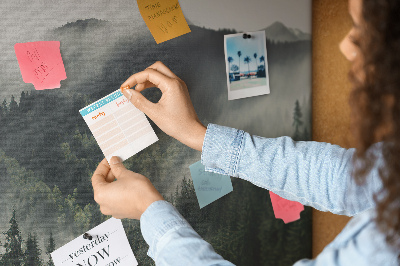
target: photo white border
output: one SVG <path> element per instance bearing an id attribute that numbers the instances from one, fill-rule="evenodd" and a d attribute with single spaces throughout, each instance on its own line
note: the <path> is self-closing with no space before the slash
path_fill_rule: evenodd
<path id="1" fill-rule="evenodd" d="M 239 37 L 243 37 L 243 32 L 235 34 L 224 35 L 224 48 L 225 58 L 226 72 L 227 82 L 228 96 L 228 100 L 232 100 L 250 97 L 268 94 L 270 93 L 269 79 L 268 66 L 267 54 L 266 43 L 265 31 L 257 31 L 253 32 L 245 32 L 253 36 L 258 36 L 260 33 L 262 36 L 262 40 L 264 50 L 265 58 L 266 85 L 257 87 L 248 88 L 235 91 L 230 91 L 229 71 L 230 73 L 229 65 L 227 62 L 228 55 L 227 54 L 227 47 L 226 43 L 227 39 L 232 38 Z"/>

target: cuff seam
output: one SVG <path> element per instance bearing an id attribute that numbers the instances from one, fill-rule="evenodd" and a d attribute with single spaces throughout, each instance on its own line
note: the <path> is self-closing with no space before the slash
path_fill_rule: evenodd
<path id="1" fill-rule="evenodd" d="M 245 131 L 239 130 L 238 130 L 235 138 L 233 144 L 232 142 L 233 148 L 233 149 L 231 157 L 231 161 L 229 167 L 230 171 L 231 171 L 230 175 L 235 177 L 238 170 L 240 157 L 243 146 L 244 132 Z"/>

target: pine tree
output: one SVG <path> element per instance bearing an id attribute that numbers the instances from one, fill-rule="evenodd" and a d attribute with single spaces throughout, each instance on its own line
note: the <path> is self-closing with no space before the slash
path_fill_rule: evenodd
<path id="1" fill-rule="evenodd" d="M 40 258 L 41 252 L 40 248 L 38 247 L 37 238 L 35 234 L 32 238 L 32 236 L 30 233 L 28 236 L 27 244 L 26 242 L 25 261 L 25 266 L 35 266 L 42 265 L 42 262 Z"/>
<path id="2" fill-rule="evenodd" d="M 10 113 L 16 113 L 18 110 L 18 105 L 16 101 L 15 100 L 14 96 L 12 94 L 11 99 L 9 106 Z"/>
<path id="3" fill-rule="evenodd" d="M 20 99 L 19 108 L 21 112 L 22 113 L 26 113 L 27 109 L 26 111 L 26 98 L 28 97 L 28 93 L 24 94 L 26 93 L 23 91 L 21 93 Z"/>
<path id="4" fill-rule="evenodd" d="M 299 130 L 299 127 L 303 125 L 303 121 L 301 120 L 302 116 L 302 114 L 300 106 L 298 100 L 296 100 L 294 112 L 293 117 L 293 121 L 294 119 L 292 126 L 296 127 L 295 128 L 295 131 L 293 139 L 297 141 L 301 139 L 301 134 Z"/>
<path id="5" fill-rule="evenodd" d="M 49 260 L 47 264 L 49 266 L 54 266 L 54 264 L 51 258 L 51 254 L 55 249 L 55 243 L 54 239 L 52 235 L 52 231 L 50 231 L 50 235 L 48 245 L 46 247 L 46 253 L 49 257 Z"/>
<path id="6" fill-rule="evenodd" d="M 14 209 L 12 218 L 10 220 L 10 229 L 4 233 L 6 237 L 5 243 L 3 247 L 6 249 L 6 253 L 2 257 L 0 261 L 0 265 L 20 266 L 22 264 L 24 256 L 22 249 L 22 239 L 15 216 L 16 213 Z"/>
<path id="7" fill-rule="evenodd" d="M 175 199 L 174 202 L 176 207 L 182 216 L 186 218 L 190 225 L 201 235 L 205 228 L 199 228 L 202 224 L 203 218 L 201 212 L 199 208 L 198 201 L 195 193 L 195 189 L 192 180 L 188 179 L 184 176 L 183 180 L 181 181 L 180 192 L 177 188 Z"/>
<path id="8" fill-rule="evenodd" d="M 303 132 L 303 136 L 302 140 L 306 140 L 304 141 L 310 140 L 310 136 L 308 131 L 306 127 L 305 127 Z"/>
<path id="9" fill-rule="evenodd" d="M 3 115 L 7 115 L 6 114 L 8 110 L 8 107 L 6 99 L 4 99 L 4 100 L 1 107 L 2 107 L 1 110 L 2 108 Z"/>

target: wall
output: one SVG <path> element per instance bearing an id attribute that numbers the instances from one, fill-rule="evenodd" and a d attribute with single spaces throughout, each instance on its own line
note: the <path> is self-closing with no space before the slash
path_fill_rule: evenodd
<path id="1" fill-rule="evenodd" d="M 350 109 L 348 104 L 348 100 L 351 87 L 347 77 L 350 65 L 341 53 L 338 46 L 341 40 L 346 34 L 352 25 L 350 17 L 348 14 L 348 4 L 346 0 L 313 0 L 313 111 L 313 140 L 332 143 L 348 148 L 352 147 L 352 142 L 348 138 L 349 134 L 350 114 Z M 347 217 L 313 210 L 313 257 L 317 256 L 327 244 L 331 242 L 343 228 L 350 219 Z"/>

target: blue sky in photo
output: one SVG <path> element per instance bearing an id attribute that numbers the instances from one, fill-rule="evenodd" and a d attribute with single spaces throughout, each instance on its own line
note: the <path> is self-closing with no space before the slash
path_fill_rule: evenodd
<path id="1" fill-rule="evenodd" d="M 226 60 L 230 55 L 233 59 L 233 62 L 231 62 L 231 65 L 235 64 L 239 66 L 239 62 L 238 51 L 242 52 L 240 59 L 240 72 L 248 72 L 248 65 L 244 62 L 244 58 L 248 55 L 251 59 L 250 66 L 250 71 L 256 71 L 255 59 L 257 62 L 257 66 L 265 63 L 260 63 L 259 57 L 264 56 L 266 61 L 264 42 L 265 35 L 261 32 L 259 33 L 250 33 L 253 37 L 250 39 L 244 39 L 241 34 L 237 36 L 226 38 L 226 52 L 227 50 Z M 257 53 L 257 59 L 254 58 L 254 53 Z"/>

